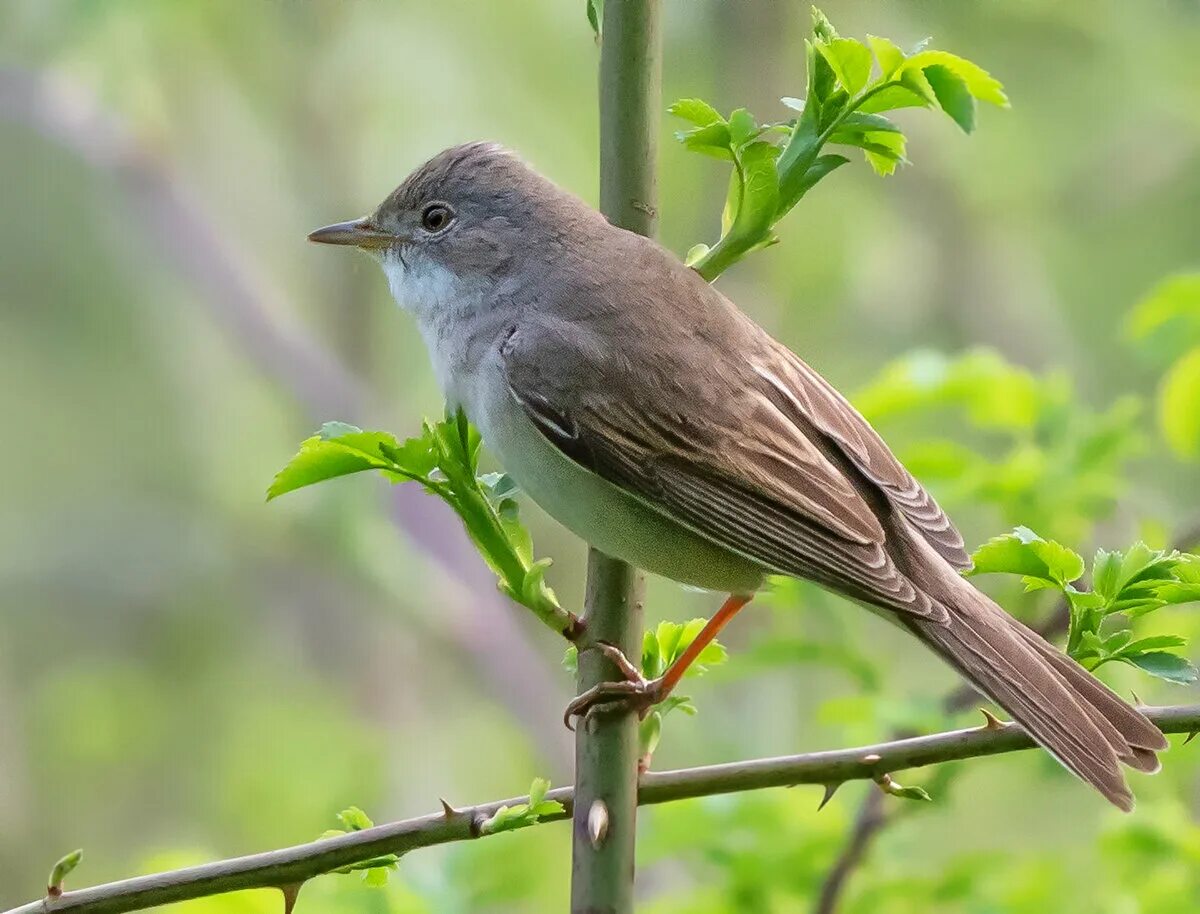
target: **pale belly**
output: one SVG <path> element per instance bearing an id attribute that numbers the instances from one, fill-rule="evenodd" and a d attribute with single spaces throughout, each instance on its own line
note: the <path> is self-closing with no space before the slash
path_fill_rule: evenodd
<path id="1" fill-rule="evenodd" d="M 651 572 L 703 589 L 736 593 L 751 593 L 761 586 L 765 577 L 762 567 L 703 538 L 570 460 L 542 436 L 509 394 L 496 373 L 493 383 L 480 383 L 473 391 L 463 391 L 467 414 L 480 430 L 484 443 L 524 492 L 561 524 L 603 552 Z"/>

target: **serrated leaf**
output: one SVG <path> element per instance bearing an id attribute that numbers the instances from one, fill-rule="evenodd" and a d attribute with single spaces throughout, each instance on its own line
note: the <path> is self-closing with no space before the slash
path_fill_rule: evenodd
<path id="1" fill-rule="evenodd" d="M 1098 549 L 1093 561 L 1093 591 L 1108 601 L 1114 599 L 1118 593 L 1121 585 L 1120 574 L 1122 555 L 1118 552 L 1109 552 L 1103 549 Z"/>
<path id="2" fill-rule="evenodd" d="M 352 806 L 338 813 L 337 817 L 344 827 L 351 831 L 357 831 L 373 827 L 374 823 L 361 809 L 355 806 Z"/>
<path id="3" fill-rule="evenodd" d="M 688 121 L 698 127 L 706 127 L 715 123 L 723 123 L 725 119 L 716 109 L 706 102 L 697 98 L 687 98 L 678 100 L 668 107 L 668 113 Z"/>
<path id="4" fill-rule="evenodd" d="M 1197 681 L 1197 670 L 1189 661 L 1178 655 L 1160 651 L 1151 651 L 1127 658 L 1121 658 L 1129 663 L 1158 678 L 1180 684 L 1189 684 Z"/>
<path id="5" fill-rule="evenodd" d="M 1014 532 L 992 538 L 977 549 L 972 555 L 973 566 L 968 573 L 972 575 L 990 573 L 1005 573 L 1042 578 L 1047 578 L 1047 569 L 1045 563 L 1029 546 L 1029 541 L 1024 535 L 1025 528 L 1018 528 Z"/>
<path id="6" fill-rule="evenodd" d="M 829 64 L 839 84 L 852 96 L 858 93 L 866 84 L 870 76 L 872 61 L 871 51 L 856 39 L 837 38 L 827 42 L 818 43 L 817 49 Z"/>
<path id="7" fill-rule="evenodd" d="M 740 148 L 756 137 L 759 132 L 759 128 L 753 115 L 746 108 L 737 108 L 731 114 L 728 121 L 728 126 L 731 145 L 736 148 Z"/>
<path id="8" fill-rule="evenodd" d="M 538 777 L 534 779 L 531 784 L 529 792 L 529 805 L 531 808 L 537 806 L 544 801 L 546 794 L 550 787 L 550 780 Z"/>
<path id="9" fill-rule="evenodd" d="M 828 42 L 836 39 L 838 34 L 825 14 L 814 5 L 811 8 L 812 34 L 817 41 Z"/>
<path id="10" fill-rule="evenodd" d="M 1079 579 L 1084 573 L 1085 565 L 1082 557 L 1069 548 L 1053 541 L 1038 540 L 1027 544 L 1046 565 L 1048 573 L 1051 579 L 1062 585 L 1069 584 Z"/>
<path id="11" fill-rule="evenodd" d="M 880 67 L 881 76 L 884 80 L 889 79 L 898 68 L 904 63 L 905 55 L 901 49 L 888 39 L 867 34 L 867 41 Z"/>
<path id="12" fill-rule="evenodd" d="M 945 66 L 936 64 L 925 68 L 922 72 L 935 95 L 937 102 L 944 112 L 954 120 L 965 133 L 971 133 L 975 127 L 976 111 L 976 103 L 964 80 Z"/>
<path id="13" fill-rule="evenodd" d="M 971 95 L 980 100 L 994 104 L 1000 107 L 1009 107 L 1009 101 L 1003 90 L 1002 84 L 980 66 L 966 59 L 945 51 L 933 50 L 922 50 L 912 55 L 904 62 L 903 73 L 913 72 L 934 65 L 943 66 L 963 81 Z"/>
<path id="14" fill-rule="evenodd" d="M 1150 636 L 1119 645 L 1123 653 L 1128 654 L 1143 653 L 1150 650 L 1184 646 L 1188 641 L 1180 635 L 1162 635 Z M 1106 645 L 1110 650 L 1115 649 L 1108 644 L 1113 638 L 1106 640 Z M 1125 634 L 1130 635 L 1133 634 L 1126 630 Z"/>
<path id="15" fill-rule="evenodd" d="M 390 462 L 377 452 L 378 442 L 375 442 L 375 453 L 371 453 L 358 446 L 343 444 L 341 439 L 326 439 L 317 434 L 301 443 L 300 450 L 276 476 L 268 490 L 268 500 L 324 480 L 373 469 L 387 469 Z M 354 438 L 368 433 L 358 433 Z"/>
<path id="16" fill-rule="evenodd" d="M 732 160 L 734 156 L 731 146 L 731 138 L 729 126 L 721 121 L 704 127 L 691 130 L 677 132 L 676 136 L 684 146 L 690 150 L 721 159 Z"/>

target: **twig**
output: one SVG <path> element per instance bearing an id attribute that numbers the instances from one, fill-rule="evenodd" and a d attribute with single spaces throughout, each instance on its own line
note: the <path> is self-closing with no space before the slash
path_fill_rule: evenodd
<path id="1" fill-rule="evenodd" d="M 440 809 L 436 813 L 275 851 L 149 875 L 65 893 L 12 909 L 2 914 L 118 914 L 174 902 L 254 888 L 287 887 L 346 866 L 390 854 L 401 855 L 415 849 L 482 837 L 476 823 L 495 814 L 498 808 L 528 801 L 525 796 L 463 809 Z M 1016 724 L 997 728 L 985 726 L 910 738 L 871 746 L 644 774 L 638 789 L 638 805 L 650 805 L 706 796 L 804 784 L 823 785 L 851 780 L 879 779 L 883 774 L 945 762 L 1030 749 L 1034 744 Z M 1165 733 L 1185 733 L 1200 729 L 1200 705 L 1147 708 L 1142 712 Z M 558 788 L 546 796 L 563 804 L 564 812 L 541 819 L 544 823 L 572 815 L 574 793 L 572 788 Z"/>

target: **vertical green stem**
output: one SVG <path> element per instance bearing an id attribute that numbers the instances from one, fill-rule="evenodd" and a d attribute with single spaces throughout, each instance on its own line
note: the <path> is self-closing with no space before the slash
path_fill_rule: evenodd
<path id="1" fill-rule="evenodd" d="M 601 164 L 600 198 L 602 211 L 613 224 L 647 235 L 654 235 L 657 221 L 656 149 L 661 107 L 660 0 L 608 0 L 604 5 L 599 87 Z M 575 914 L 628 914 L 633 911 L 637 802 L 638 720 L 632 712 L 594 714 L 579 723 L 576 740 L 576 795 L 574 807 L 571 911 Z M 580 642 L 578 687 L 581 692 L 603 680 L 620 678 L 618 671 L 600 653 L 586 649 L 598 639 L 613 643 L 635 662 L 640 659 L 642 632 L 642 575 L 634 568 L 592 549 L 589 554 L 585 634 Z"/>

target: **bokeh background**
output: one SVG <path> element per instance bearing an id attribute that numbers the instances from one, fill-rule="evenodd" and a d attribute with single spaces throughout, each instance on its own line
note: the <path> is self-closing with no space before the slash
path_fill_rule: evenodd
<path id="1" fill-rule="evenodd" d="M 521 792 L 535 774 L 569 782 L 572 743 L 558 720 L 573 688 L 557 642 L 500 597 L 447 509 L 418 492 L 357 476 L 263 504 L 266 485 L 305 435 L 329 418 L 406 433 L 442 407 L 419 340 L 367 258 L 306 244 L 311 227 L 367 212 L 415 165 L 452 142 L 496 138 L 587 199 L 596 200 L 596 46 L 580 0 L 428 3 L 412 0 L 6 0 L 0 7 L 0 731 L 0 908 L 38 896 L 52 860 L 78 845 L 86 851 L 75 885 L 312 839 L 351 803 L 382 821 Z M 1200 521 L 1199 472 L 1184 435 L 1167 447 L 1158 414 L 1162 378 L 1192 337 L 1134 340 L 1127 316 L 1162 280 L 1200 263 L 1200 12 L 1194 2 L 827 2 L 824 9 L 844 35 L 884 34 L 907 46 L 923 37 L 978 61 L 1006 83 L 1012 111 L 983 110 L 975 136 L 928 112 L 902 112 L 912 165 L 883 180 L 860 162 L 827 179 L 782 225 L 783 242 L 724 276 L 723 290 L 858 401 L 960 521 L 971 545 L 1023 522 L 1080 550 L 1170 541 Z M 1200 896 L 1200 749 L 1175 742 L 1159 778 L 1134 777 L 1140 810 L 1122 818 L 1036 753 L 975 762 L 945 778 L 917 772 L 937 802 L 899 814 L 846 885 L 841 911 L 1194 911 Z M 732 661 L 689 687 L 702 713 L 668 720 L 658 768 L 877 741 L 898 727 L 946 725 L 937 704 L 955 678 L 885 624 L 807 587 L 782 588 L 728 632 Z M 789 912 L 811 910 L 869 785 L 848 785 L 818 816 L 810 787 L 644 811 L 638 885 L 647 912 Z M 559 824 L 407 857 L 386 890 L 331 876 L 305 890 L 300 909 L 340 912 L 530 912 L 562 909 L 569 873 L 569 826 Z M 803 94 L 804 3 L 667 0 L 664 101 L 690 95 L 782 120 L 779 96 Z M 678 252 L 718 234 L 724 168 L 675 144 L 664 112 L 660 161 L 664 242 Z M 581 601 L 584 546 L 528 505 L 538 551 L 555 559 L 550 579 L 568 605 Z M 686 619 L 712 612 L 716 599 L 652 580 L 648 618 Z M 1110 682 L 1162 704 L 1200 700 L 1200 691 L 1105 668 Z M 194 912 L 275 912 L 277 896 L 255 893 L 192 904 Z M 1194 610 L 1161 612 L 1146 631 L 1197 632 Z M 1036 620 L 1050 604 L 997 584 L 1006 605 Z"/>

